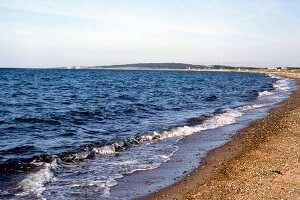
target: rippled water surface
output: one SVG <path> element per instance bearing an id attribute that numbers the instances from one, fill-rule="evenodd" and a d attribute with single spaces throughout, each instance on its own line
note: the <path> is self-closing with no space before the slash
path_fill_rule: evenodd
<path id="1" fill-rule="evenodd" d="M 117 183 L 117 179 L 138 170 L 145 170 L 159 167 L 161 163 L 166 162 L 177 149 L 176 144 L 181 138 L 203 130 L 211 129 L 233 123 L 235 119 L 243 115 L 243 111 L 262 107 L 271 102 L 278 102 L 287 96 L 290 89 L 289 81 L 263 74 L 247 73 L 239 73 L 172 71 L 61 70 L 47 69 L 38 70 L 24 69 L 0 69 L 0 179 L 3 184 L 0 188 L 0 197 L 17 199 L 29 198 L 66 199 L 83 198 L 78 193 L 82 194 L 82 188 L 88 188 L 89 193 L 93 193 L 105 198 L 110 198 L 109 188 Z M 270 95 L 274 100 L 268 99 L 258 102 L 258 98 L 263 99 Z"/>

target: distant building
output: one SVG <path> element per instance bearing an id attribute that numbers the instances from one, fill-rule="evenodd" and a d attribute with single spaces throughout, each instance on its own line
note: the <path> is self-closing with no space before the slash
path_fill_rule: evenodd
<path id="1" fill-rule="evenodd" d="M 276 70 L 279 71 L 283 70 L 287 70 L 287 67 L 277 67 Z"/>

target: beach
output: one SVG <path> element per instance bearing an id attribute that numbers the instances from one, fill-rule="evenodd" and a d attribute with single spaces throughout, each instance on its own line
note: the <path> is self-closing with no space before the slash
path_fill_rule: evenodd
<path id="1" fill-rule="evenodd" d="M 286 100 L 282 102 L 275 108 L 270 111 L 267 117 L 258 120 L 251 123 L 249 127 L 243 129 L 233 136 L 229 142 L 222 146 L 209 152 L 194 171 L 178 182 L 170 186 L 143 198 L 144 199 L 300 199 L 300 180 L 299 163 L 300 137 L 299 133 L 300 119 L 300 90 L 298 89 Z M 300 83 L 300 74 L 292 73 L 276 73 L 279 75 L 294 78 L 299 86 Z"/>
<path id="2" fill-rule="evenodd" d="M 2 182 L 0 189 L 0 199 L 67 199 L 93 199 L 97 197 L 101 199 L 224 199 L 228 195 L 235 199 L 242 199 L 244 192 L 252 192 L 256 195 L 258 190 L 272 191 L 258 184 L 264 185 L 265 176 L 268 184 L 275 185 L 270 180 L 277 178 L 285 178 L 286 173 L 292 173 L 288 167 L 296 166 L 298 159 L 294 158 L 295 165 L 282 165 L 275 163 L 264 167 L 265 162 L 277 161 L 276 155 L 293 159 L 286 154 L 288 148 L 296 153 L 298 148 L 290 145 L 298 143 L 290 141 L 287 133 L 283 134 L 287 124 L 296 131 L 299 123 L 296 118 L 290 117 L 294 111 L 298 114 L 300 93 L 296 91 L 289 99 L 292 91 L 296 90 L 296 82 L 286 78 L 277 76 L 282 74 L 219 72 L 116 70 L 7 70 L 3 69 L 4 78 L 15 77 L 19 74 L 22 78 L 3 84 L 4 98 L 7 103 L 1 108 L 8 109 L 9 117 L 0 119 L 0 127 L 3 131 L 6 146 L 2 147 L 0 178 Z M 272 137 L 274 141 L 267 148 L 278 147 L 283 151 L 270 154 L 273 150 L 261 149 Z M 41 102 L 48 102 L 49 106 L 45 109 L 41 109 Z M 47 157 L 40 153 L 40 149 L 48 153 Z M 284 191 L 278 186 L 273 192 Z M 32 83 L 31 76 L 36 76 L 36 81 Z M 48 82 L 43 81 L 45 76 L 49 78 Z M 41 91 L 40 95 L 36 97 L 36 91 Z M 22 102 L 33 102 L 30 106 Z M 101 85 L 95 89 L 92 85 Z M 68 87 L 71 80 L 73 87 Z M 255 195 L 254 199 L 263 197 Z M 10 126 L 17 123 L 18 127 Z M 37 134 L 44 137 L 36 138 Z M 53 89 L 53 84 L 59 85 Z M 18 104 L 9 104 L 14 101 Z M 245 199 L 251 198 L 246 195 Z"/>

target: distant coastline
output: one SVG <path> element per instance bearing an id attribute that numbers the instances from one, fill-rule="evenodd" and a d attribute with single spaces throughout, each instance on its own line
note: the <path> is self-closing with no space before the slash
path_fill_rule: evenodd
<path id="1" fill-rule="evenodd" d="M 288 67 L 275 67 L 271 68 L 261 67 L 250 67 L 240 66 L 234 67 L 236 66 L 218 65 L 198 65 L 183 63 L 137 63 L 133 64 L 114 65 L 92 66 L 73 66 L 61 67 L 64 69 L 89 69 L 112 70 L 161 70 L 184 71 L 225 71 L 256 72 L 262 72 L 266 71 L 268 72 L 281 71 L 296 72 L 300 71 L 300 68 Z"/>

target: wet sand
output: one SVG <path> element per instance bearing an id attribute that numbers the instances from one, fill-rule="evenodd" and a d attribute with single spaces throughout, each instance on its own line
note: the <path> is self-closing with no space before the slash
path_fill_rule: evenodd
<path id="1" fill-rule="evenodd" d="M 300 89 L 292 93 L 291 97 L 284 101 L 277 107 L 271 110 L 269 114 L 266 118 L 258 120 L 250 124 L 250 126 L 239 131 L 229 142 L 222 146 L 209 152 L 197 168 L 183 179 L 167 188 L 158 191 L 141 199 L 300 199 Z M 280 75 L 290 77 L 296 80 L 298 85 L 300 85 L 300 74 L 288 73 L 277 73 Z"/>

